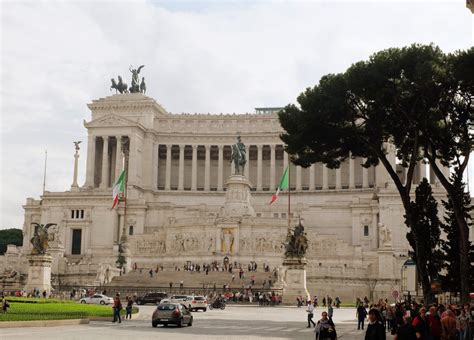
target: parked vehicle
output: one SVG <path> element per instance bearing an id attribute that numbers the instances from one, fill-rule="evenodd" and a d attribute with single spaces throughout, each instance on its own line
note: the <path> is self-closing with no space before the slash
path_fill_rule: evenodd
<path id="1" fill-rule="evenodd" d="M 170 324 L 174 324 L 178 326 L 178 327 L 182 327 L 183 325 L 192 326 L 193 322 L 193 317 L 191 311 L 186 306 L 179 303 L 160 303 L 155 310 L 152 315 L 152 326 L 156 327 L 160 324 L 166 326 Z"/>
<path id="2" fill-rule="evenodd" d="M 139 305 L 143 305 L 149 303 L 157 304 L 161 302 L 161 300 L 167 297 L 167 294 L 163 292 L 149 292 L 142 296 L 137 297 L 135 302 Z"/>
<path id="3" fill-rule="evenodd" d="M 175 295 L 168 298 L 164 299 L 161 300 L 161 303 L 180 303 L 184 305 L 189 308 L 192 308 L 192 300 L 194 299 L 193 296 L 181 295 Z"/>
<path id="4" fill-rule="evenodd" d="M 191 310 L 194 311 L 201 309 L 205 312 L 206 312 L 208 307 L 208 303 L 207 299 L 203 296 L 194 296 L 192 301 L 191 302 Z"/>
<path id="5" fill-rule="evenodd" d="M 97 304 L 104 305 L 113 304 L 113 298 L 105 295 L 100 294 L 96 294 L 90 297 L 81 298 L 79 301 L 80 303 L 87 304 Z"/>

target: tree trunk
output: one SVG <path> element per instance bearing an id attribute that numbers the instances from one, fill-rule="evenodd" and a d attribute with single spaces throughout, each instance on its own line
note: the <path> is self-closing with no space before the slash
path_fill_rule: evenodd
<path id="1" fill-rule="evenodd" d="M 462 209 L 454 204 L 453 205 L 453 209 L 457 223 L 458 228 L 459 242 L 459 248 L 460 279 L 461 301 L 463 303 L 469 303 L 470 299 L 469 297 L 470 289 L 469 283 L 470 281 L 470 268 L 471 264 L 469 258 L 469 228 Z"/>

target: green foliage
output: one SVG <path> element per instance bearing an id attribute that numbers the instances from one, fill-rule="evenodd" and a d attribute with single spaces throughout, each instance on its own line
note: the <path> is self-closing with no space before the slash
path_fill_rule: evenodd
<path id="1" fill-rule="evenodd" d="M 7 298 L 10 304 L 7 314 L 0 313 L 0 321 L 17 321 L 42 320 L 81 319 L 91 317 L 113 317 L 113 312 L 111 306 L 103 306 L 97 305 L 66 302 L 56 303 L 58 302 L 49 303 L 45 301 L 41 301 L 37 303 L 27 303 L 15 302 L 13 298 Z M 132 313 L 137 313 L 139 309 L 133 308 Z M 121 312 L 122 315 L 126 314 L 124 309 Z M 39 300 L 48 300 L 46 299 L 36 299 Z"/>
<path id="2" fill-rule="evenodd" d="M 23 239 L 22 230 L 20 229 L 10 228 L 12 229 L 6 229 L 0 230 L 0 255 L 3 255 L 6 251 L 8 243 L 9 244 L 13 244 L 17 246 L 22 246 L 23 244 Z"/>
<path id="3" fill-rule="evenodd" d="M 462 206 L 464 211 L 464 218 L 468 221 L 468 225 L 472 227 L 472 219 L 470 213 L 472 209 L 471 200 L 469 193 L 465 191 L 465 185 L 460 177 L 453 173 L 452 178 L 452 182 L 456 189 L 456 195 L 449 196 L 449 199 L 442 202 L 445 209 L 445 223 L 442 224 L 442 228 L 446 235 L 446 239 L 442 241 L 442 248 L 445 262 L 443 266 L 445 273 L 441 277 L 442 286 L 443 290 L 451 292 L 460 292 L 460 277 L 459 238 L 459 227 L 453 211 L 453 200 L 460 206 Z M 469 241 L 469 260 L 470 264 L 469 283 L 471 290 L 474 289 L 474 246 Z"/>
<path id="4" fill-rule="evenodd" d="M 443 254 L 440 249 L 441 245 L 440 235 L 441 231 L 440 227 L 441 223 L 438 217 L 437 203 L 432 194 L 432 188 L 425 177 L 418 186 L 415 193 L 416 194 L 415 201 L 410 203 L 410 213 L 412 220 L 411 228 L 407 234 L 407 239 L 412 249 L 410 253 L 417 266 L 423 289 L 424 300 L 428 304 L 432 302 L 431 287 L 431 283 L 438 278 L 441 269 L 443 264 Z"/>

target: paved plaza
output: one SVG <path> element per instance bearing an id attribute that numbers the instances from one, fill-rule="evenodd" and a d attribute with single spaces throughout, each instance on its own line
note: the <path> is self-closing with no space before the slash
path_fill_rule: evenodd
<path id="1" fill-rule="evenodd" d="M 69 326 L 32 328 L 22 328 L 0 329 L 0 339 L 123 339 L 127 338 L 150 339 L 162 334 L 167 340 L 176 339 L 258 339 L 262 338 L 273 339 L 314 339 L 314 329 L 307 328 L 305 308 L 287 307 L 230 306 L 223 310 L 215 310 L 204 312 L 194 312 L 194 326 L 179 328 L 171 326 L 154 328 L 151 325 L 151 314 L 155 306 L 140 306 L 140 315 L 131 321 L 124 321 L 120 324 L 114 324 L 110 322 L 91 322 L 90 324 Z M 365 332 L 356 330 L 355 310 L 351 308 L 342 308 L 334 310 L 334 319 L 339 339 L 363 340 Z M 324 309 L 317 308 L 315 315 L 319 316 Z M 387 340 L 394 339 L 389 334 Z"/>

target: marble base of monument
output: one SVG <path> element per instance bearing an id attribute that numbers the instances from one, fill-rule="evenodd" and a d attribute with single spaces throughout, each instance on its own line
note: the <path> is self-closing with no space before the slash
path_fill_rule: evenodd
<path id="1" fill-rule="evenodd" d="M 305 258 L 286 258 L 283 262 L 284 273 L 283 276 L 283 293 L 282 300 L 283 304 L 293 305 L 296 304 L 296 298 L 301 295 L 306 301 L 310 296 L 306 284 L 306 271 L 305 267 L 307 262 Z"/>
<path id="2" fill-rule="evenodd" d="M 51 266 L 54 259 L 49 255 L 29 255 L 28 258 L 29 265 L 27 283 L 24 288 L 25 292 L 31 293 L 35 288 L 41 292 L 45 291 L 49 294 L 51 291 Z"/>

